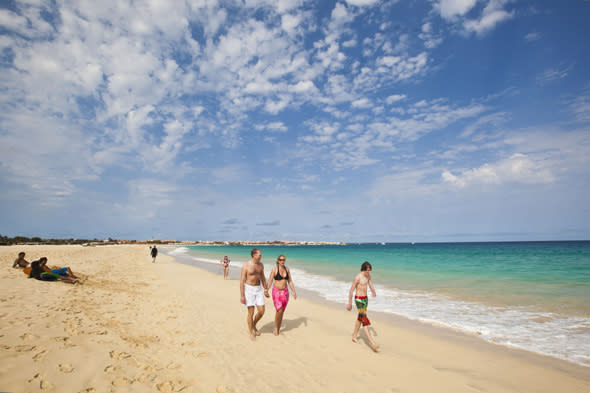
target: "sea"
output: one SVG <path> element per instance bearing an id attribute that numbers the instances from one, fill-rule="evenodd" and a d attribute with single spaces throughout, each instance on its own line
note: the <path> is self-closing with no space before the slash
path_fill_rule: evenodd
<path id="1" fill-rule="evenodd" d="M 477 336 L 492 343 L 531 351 L 590 367 L 590 241 L 558 241 L 552 242 L 416 243 L 369 243 L 333 245 L 256 246 L 263 252 L 262 260 L 268 273 L 280 254 L 286 255 L 296 289 L 303 288 L 328 301 L 345 304 L 353 277 L 358 273 L 363 262 L 368 260 L 372 265 L 372 278 L 377 294 L 377 298 L 370 298 L 369 310 L 393 314 L 425 323 L 449 328 Z M 250 259 L 251 246 L 190 246 L 180 247 L 167 251 L 182 262 L 196 265 L 211 264 L 218 265 L 225 255 L 229 256 L 234 274 Z"/>

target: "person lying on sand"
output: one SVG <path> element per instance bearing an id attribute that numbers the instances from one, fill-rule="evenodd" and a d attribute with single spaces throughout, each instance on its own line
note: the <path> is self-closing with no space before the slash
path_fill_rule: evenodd
<path id="1" fill-rule="evenodd" d="M 15 268 L 26 268 L 28 265 L 29 267 L 29 262 L 24 259 L 25 255 L 25 252 L 19 252 L 18 257 L 14 262 L 12 267 Z"/>
<path id="2" fill-rule="evenodd" d="M 38 280 L 47 281 L 55 281 L 57 280 L 69 283 L 75 284 L 80 282 L 77 276 L 75 276 L 69 267 L 60 268 L 56 269 L 51 269 L 46 266 L 47 262 L 47 258 L 42 256 L 39 260 L 31 262 L 31 270 L 28 278 L 34 278 Z"/>

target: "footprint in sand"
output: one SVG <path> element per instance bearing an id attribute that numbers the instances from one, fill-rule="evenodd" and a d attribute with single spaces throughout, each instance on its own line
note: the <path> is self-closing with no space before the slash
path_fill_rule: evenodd
<path id="1" fill-rule="evenodd" d="M 67 364 L 59 364 L 59 370 L 64 373 L 69 373 L 73 372 L 74 368 L 71 365 Z"/>
<path id="2" fill-rule="evenodd" d="M 53 388 L 53 386 L 50 382 L 46 381 L 40 373 L 36 373 L 30 380 L 27 381 L 30 383 L 34 382 L 39 379 L 39 385 L 42 390 L 48 390 Z"/>
<path id="3" fill-rule="evenodd" d="M 40 388 L 43 390 L 49 390 L 53 388 L 53 385 L 49 382 L 45 380 L 41 380 L 40 384 Z"/>
<path id="4" fill-rule="evenodd" d="M 36 362 L 38 362 L 42 360 L 46 355 L 48 351 L 46 350 L 44 350 L 34 355 L 32 359 Z"/>
<path id="5" fill-rule="evenodd" d="M 154 372 L 155 371 L 159 371 L 163 369 L 159 368 L 156 368 L 149 364 L 145 364 L 140 366 L 142 370 L 146 371 L 150 371 Z M 153 364 L 157 364 L 158 363 L 157 360 L 150 359 L 152 360 L 149 361 Z"/>
<path id="6" fill-rule="evenodd" d="M 131 357 L 132 356 L 128 353 L 124 352 L 119 352 L 115 350 L 114 350 L 109 353 L 111 357 L 112 358 L 116 360 L 127 359 Z"/>
<path id="7" fill-rule="evenodd" d="M 31 383 L 36 380 L 38 379 L 42 379 L 42 375 L 40 373 L 36 373 L 38 374 L 35 374 L 32 378 L 27 381 L 30 383 Z"/>
<path id="8" fill-rule="evenodd" d="M 230 387 L 222 385 L 220 385 L 216 388 L 216 392 L 219 393 L 231 393 L 235 391 Z"/>
<path id="9" fill-rule="evenodd" d="M 88 388 L 77 393 L 95 393 L 96 391 L 96 389 L 92 387 Z"/>
<path id="10" fill-rule="evenodd" d="M 157 388 L 160 392 L 165 393 L 170 393 L 184 390 L 189 386 L 182 383 L 184 382 L 180 381 L 166 381 L 156 385 Z"/>
<path id="11" fill-rule="evenodd" d="M 133 381 L 125 377 L 117 377 L 116 379 L 112 381 L 112 385 L 115 386 L 122 386 L 127 385 L 132 383 Z"/>
<path id="12" fill-rule="evenodd" d="M 26 333 L 20 336 L 19 337 L 23 340 L 31 340 L 39 338 L 40 337 L 32 334 Z"/>
<path id="13" fill-rule="evenodd" d="M 104 372 L 107 373 L 111 373 L 116 371 L 118 369 L 113 365 L 109 365 L 105 367 Z"/>
<path id="14" fill-rule="evenodd" d="M 35 348 L 36 350 L 36 346 L 30 345 L 18 345 L 12 348 L 17 352 L 29 352 L 34 350 Z"/>
<path id="15" fill-rule="evenodd" d="M 208 357 L 209 355 L 209 353 L 205 352 L 193 352 L 193 356 L 196 358 L 201 358 Z"/>
<path id="16" fill-rule="evenodd" d="M 74 328 L 66 328 L 68 327 L 64 328 L 64 331 L 69 334 L 69 335 L 74 336 L 78 335 L 78 330 Z"/>
<path id="17" fill-rule="evenodd" d="M 69 337 L 54 337 L 53 340 L 57 342 L 62 342 L 64 346 L 64 348 L 74 347 L 77 345 L 72 343 Z"/>
<path id="18" fill-rule="evenodd" d="M 167 365 L 166 368 L 172 370 L 176 370 L 182 367 L 182 365 L 180 364 L 175 363 L 171 363 Z"/>
<path id="19" fill-rule="evenodd" d="M 151 382 L 152 384 L 157 378 L 157 374 L 153 373 L 140 373 L 136 378 L 137 381 L 141 383 Z"/>

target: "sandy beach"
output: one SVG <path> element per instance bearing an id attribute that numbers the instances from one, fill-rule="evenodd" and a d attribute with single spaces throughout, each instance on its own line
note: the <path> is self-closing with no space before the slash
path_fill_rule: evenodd
<path id="1" fill-rule="evenodd" d="M 152 265 L 148 245 L 134 246 L 12 246 L 0 248 L 2 294 L 0 300 L 1 392 L 297 392 L 586 392 L 590 391 L 590 369 L 563 361 L 486 343 L 479 339 L 410 322 L 396 323 L 396 319 L 371 314 L 374 335 L 382 350 L 373 354 L 361 333 L 360 345 L 350 342 L 356 313 L 312 301 L 304 296 L 289 302 L 283 325 L 283 336 L 272 335 L 274 312 L 271 299 L 266 300 L 266 313 L 259 324 L 262 335 L 250 343 L 246 326 L 246 309 L 239 301 L 239 284 L 237 280 L 223 280 L 221 275 L 178 263 L 170 256 L 160 254 Z M 74 272 L 89 276 L 83 285 L 28 280 L 21 270 L 10 268 L 19 251 L 26 251 L 29 262 L 46 255 L 50 266 L 70 266 Z M 273 261 L 263 261 L 269 268 Z"/>

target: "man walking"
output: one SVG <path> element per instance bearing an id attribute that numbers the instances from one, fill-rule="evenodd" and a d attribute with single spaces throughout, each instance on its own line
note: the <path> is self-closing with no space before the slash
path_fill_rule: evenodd
<path id="1" fill-rule="evenodd" d="M 260 262 L 262 255 L 260 249 L 255 248 L 251 252 L 251 258 L 242 268 L 240 281 L 241 303 L 247 306 L 248 313 L 247 318 L 247 322 L 251 340 L 255 341 L 256 336 L 260 335 L 260 332 L 256 329 L 256 325 L 265 313 L 265 303 L 264 296 L 269 297 L 268 290 L 264 273 L 264 265 Z M 254 309 L 256 306 L 256 315 L 254 315 Z"/>
<path id="2" fill-rule="evenodd" d="M 155 245 L 154 245 L 152 249 L 151 248 L 151 253 L 152 259 L 153 257 L 152 263 L 155 263 L 158 252 L 158 251 Z"/>

